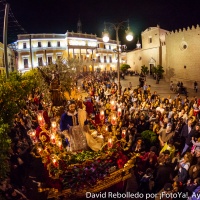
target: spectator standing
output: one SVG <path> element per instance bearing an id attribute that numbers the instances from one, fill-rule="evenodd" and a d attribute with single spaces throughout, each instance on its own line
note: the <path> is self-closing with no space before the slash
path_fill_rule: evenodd
<path id="1" fill-rule="evenodd" d="M 194 89 L 197 94 L 198 88 L 198 84 L 195 80 L 194 85 Z"/>

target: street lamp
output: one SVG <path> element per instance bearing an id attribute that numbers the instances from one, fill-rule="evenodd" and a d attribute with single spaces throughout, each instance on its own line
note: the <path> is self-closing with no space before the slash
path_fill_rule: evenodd
<path id="1" fill-rule="evenodd" d="M 115 23 L 105 22 L 104 25 L 105 23 L 105 28 L 103 34 L 102 32 L 103 37 L 103 41 L 106 42 L 110 41 L 109 40 L 109 33 L 106 28 L 106 25 L 108 25 L 110 29 L 114 29 L 116 32 L 117 50 L 116 48 L 117 56 L 117 66 L 118 82 L 118 94 L 121 95 L 120 78 L 120 53 L 121 49 L 120 51 L 119 37 L 118 35 L 119 29 L 123 29 L 124 28 L 124 24 L 127 23 L 128 23 L 128 26 L 126 32 L 125 30 L 126 34 L 126 38 L 128 41 L 132 41 L 133 39 L 133 33 L 130 29 L 129 25 L 129 21 L 127 20 L 128 21 L 123 21 L 119 23 Z"/>

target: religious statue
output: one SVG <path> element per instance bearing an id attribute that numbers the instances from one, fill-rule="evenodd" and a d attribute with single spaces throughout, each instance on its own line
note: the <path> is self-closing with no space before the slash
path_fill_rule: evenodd
<path id="1" fill-rule="evenodd" d="M 52 103 L 53 105 L 51 106 L 62 106 L 63 101 L 62 100 L 62 95 L 60 82 L 59 78 L 59 74 L 54 71 L 53 71 L 51 75 L 53 76 L 50 79 L 49 75 L 46 74 L 43 69 L 42 69 L 38 67 L 38 69 L 44 79 L 44 80 L 46 83 L 50 88 L 49 93 L 50 91 Z"/>
<path id="2" fill-rule="evenodd" d="M 103 138 L 101 139 L 97 138 L 92 135 L 88 125 L 87 116 L 86 110 L 79 108 L 78 111 L 76 105 L 75 101 L 70 100 L 66 112 L 62 114 L 60 122 L 60 129 L 66 137 L 68 139 L 70 147 L 72 151 L 83 150 L 88 150 L 89 148 L 95 151 L 96 151 L 100 150 L 103 144 Z"/>
<path id="3" fill-rule="evenodd" d="M 61 106 L 62 104 L 62 97 L 61 88 L 60 84 L 59 75 L 54 72 L 53 71 L 52 78 L 50 85 L 51 99 L 52 100 L 53 106 Z"/>

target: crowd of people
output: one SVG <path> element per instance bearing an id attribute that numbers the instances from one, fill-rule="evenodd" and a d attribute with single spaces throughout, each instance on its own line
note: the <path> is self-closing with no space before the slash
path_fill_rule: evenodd
<path id="1" fill-rule="evenodd" d="M 136 184 L 132 185 L 127 181 L 124 187 L 124 191 L 158 194 L 156 197 L 160 198 L 159 194 L 168 193 L 178 194 L 180 192 L 184 193 L 193 200 L 195 200 L 194 194 L 198 193 L 200 186 L 200 124 L 199 122 L 200 100 L 195 97 L 190 98 L 177 94 L 174 99 L 169 96 L 162 99 L 156 91 L 151 92 L 151 87 L 145 82 L 143 87 L 138 86 L 134 87 L 132 83 L 119 94 L 117 83 L 114 81 L 115 77 L 113 73 L 107 72 L 101 73 L 89 74 L 81 79 L 82 90 L 88 95 L 82 100 L 86 110 L 89 119 L 93 119 L 95 125 L 100 124 L 99 114 L 102 107 L 105 111 L 105 123 L 109 123 L 108 119 L 111 108 L 111 100 L 115 100 L 116 109 L 121 108 L 122 113 L 121 118 L 120 127 L 127 127 L 126 141 L 131 140 L 132 144 L 129 150 L 126 152 L 129 156 L 133 154 L 138 153 L 135 165 L 133 169 L 133 175 Z M 43 104 L 43 97 L 38 91 L 32 96 L 28 96 L 26 100 L 26 105 L 16 116 L 13 126 L 9 135 L 11 139 L 10 160 L 11 171 L 8 179 L 1 183 L 0 189 L 5 195 L 6 199 L 37 199 L 34 195 L 39 182 L 43 182 L 44 178 L 42 162 L 30 154 L 33 145 L 27 133 L 31 128 L 38 129 L 37 114 L 37 110 L 43 110 L 46 123 L 53 116 L 51 104 Z M 142 136 L 142 132 L 149 130 L 156 134 L 156 143 L 147 142 Z M 76 106 L 80 105 L 75 100 Z"/>
<path id="2" fill-rule="evenodd" d="M 23 109 L 21 109 L 19 113 L 15 115 L 15 119 L 13 123 L 13 126 L 8 134 L 11 140 L 11 148 L 9 154 L 10 173 L 7 179 L 0 183 L 0 190 L 3 198 L 10 200 L 23 200 L 28 199 L 30 200 L 35 199 L 39 199 L 37 190 L 38 188 L 38 183 L 44 181 L 43 165 L 40 159 L 32 156 L 31 152 L 33 144 L 27 132 L 31 129 L 37 129 L 39 125 L 37 119 L 37 110 L 45 110 L 44 115 L 48 123 L 50 115 L 50 106 L 42 104 L 43 98 L 38 91 L 33 95 L 27 96 L 26 100 L 26 104 Z"/>
<path id="3" fill-rule="evenodd" d="M 181 192 L 185 193 L 187 197 L 199 190 L 200 186 L 200 144 L 198 141 L 200 140 L 199 117 L 200 100 L 195 97 L 189 97 L 178 93 L 173 99 L 169 96 L 162 99 L 156 91 L 151 92 L 151 86 L 145 82 L 143 86 L 133 87 L 131 83 L 122 92 L 119 96 L 117 89 L 117 84 L 110 79 L 104 79 L 109 76 L 109 72 L 101 75 L 85 77 L 82 82 L 82 87 L 88 94 L 85 101 L 91 102 L 86 107 L 87 113 L 97 116 L 99 109 L 103 107 L 106 113 L 110 113 L 111 100 L 115 98 L 116 104 L 116 110 L 120 107 L 122 110 L 122 127 L 127 127 L 127 137 L 132 139 L 132 145 L 129 153 L 139 153 L 140 155 L 137 160 L 134 169 L 134 173 L 137 183 L 132 191 L 139 191 L 143 193 L 150 193 L 159 194 L 159 192 L 175 193 L 177 194 Z M 157 136 L 157 143 L 150 145 L 150 141 L 147 143 L 142 136 L 142 132 L 148 130 L 153 131 Z M 194 194 L 192 199 L 195 199 Z"/>

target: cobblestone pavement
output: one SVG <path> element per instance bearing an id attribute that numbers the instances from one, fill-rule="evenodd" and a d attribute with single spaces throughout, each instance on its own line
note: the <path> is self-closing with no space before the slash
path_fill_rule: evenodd
<path id="1" fill-rule="evenodd" d="M 159 84 L 156 84 L 156 80 L 149 76 L 147 76 L 146 79 L 146 83 L 149 85 L 151 85 L 151 92 L 152 94 L 155 90 L 161 97 L 168 97 L 170 94 L 173 99 L 177 94 L 175 92 L 171 91 L 169 87 L 169 83 L 168 83 L 163 79 L 160 80 Z M 123 92 L 124 88 L 129 86 L 129 82 L 131 82 L 133 87 L 137 87 L 139 84 L 139 76 L 125 76 L 125 79 L 121 79 L 120 81 L 122 86 L 122 90 Z M 189 88 L 187 88 L 188 93 L 188 97 L 190 98 L 196 96 L 194 97 L 200 98 L 200 91 L 199 91 L 196 93 L 193 89 Z M 81 80 L 79 80 L 78 82 L 79 86 L 81 84 Z M 85 93 L 83 93 L 83 97 L 88 95 Z M 181 94 L 181 96 L 186 96 L 183 94 Z M 117 78 L 115 81 L 117 82 Z"/>

